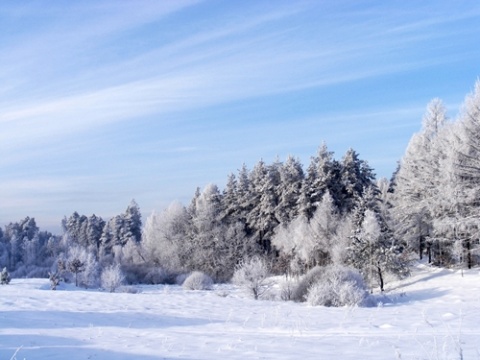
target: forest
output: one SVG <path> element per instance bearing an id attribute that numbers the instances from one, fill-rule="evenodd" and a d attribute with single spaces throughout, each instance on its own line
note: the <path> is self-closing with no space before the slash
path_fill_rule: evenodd
<path id="1" fill-rule="evenodd" d="M 217 282 L 227 282 L 255 259 L 268 269 L 268 274 L 298 277 L 320 268 L 343 268 L 359 275 L 368 286 L 383 290 L 384 282 L 392 276 L 407 276 L 411 260 L 419 259 L 440 267 L 471 268 L 479 264 L 480 138 L 480 81 L 476 81 L 473 92 L 468 94 L 456 120 L 448 119 L 446 109 L 441 100 L 435 98 L 427 106 L 420 131 L 413 135 L 391 179 L 376 179 L 374 170 L 351 148 L 339 159 L 325 145 L 321 145 L 306 167 L 294 156 L 268 163 L 261 160 L 251 170 L 244 165 L 234 174 L 229 174 L 224 190 L 213 184 L 196 190 L 190 204 L 173 203 L 161 212 L 150 214 L 143 223 L 139 206 L 133 199 L 123 213 L 106 220 L 96 215 L 82 215 L 75 212 L 62 220 L 63 234 L 53 234 L 40 230 L 33 218 L 27 217 L 0 230 L 0 268 L 6 268 L 12 277 L 57 277 L 85 287 L 99 287 L 103 272 L 120 271 L 125 282 L 150 284 L 173 283 L 193 272 L 201 272 Z"/>

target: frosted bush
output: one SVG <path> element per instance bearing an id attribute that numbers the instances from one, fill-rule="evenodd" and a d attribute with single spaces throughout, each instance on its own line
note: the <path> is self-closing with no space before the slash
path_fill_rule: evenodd
<path id="1" fill-rule="evenodd" d="M 273 282 L 269 280 L 269 272 L 268 267 L 262 259 L 255 257 L 243 262 L 238 265 L 233 275 L 232 282 L 236 285 L 242 288 L 255 299 L 257 299 L 265 295 L 272 286 Z"/>
<path id="2" fill-rule="evenodd" d="M 132 294 L 136 294 L 140 292 L 139 289 L 133 286 L 120 286 L 116 291 L 116 292 L 123 293 Z"/>
<path id="3" fill-rule="evenodd" d="M 317 266 L 313 268 L 304 275 L 300 280 L 297 285 L 293 288 L 291 296 L 291 300 L 298 302 L 302 302 L 306 301 L 307 296 L 309 288 L 313 286 L 314 284 L 322 279 L 325 268 Z"/>
<path id="4" fill-rule="evenodd" d="M 49 272 L 49 279 L 51 287 L 51 290 L 56 290 L 57 286 L 59 285 L 61 280 L 58 273 L 56 272 Z"/>
<path id="5" fill-rule="evenodd" d="M 290 278 L 288 278 L 280 284 L 280 299 L 284 301 L 288 301 L 293 300 L 294 293 L 296 288 L 297 288 L 297 283 L 294 279 Z"/>
<path id="6" fill-rule="evenodd" d="M 210 290 L 213 284 L 213 281 L 211 277 L 199 271 L 194 271 L 187 277 L 183 283 L 183 288 L 189 290 Z"/>
<path id="7" fill-rule="evenodd" d="M 346 306 L 360 306 L 364 304 L 368 296 L 365 284 L 360 274 L 354 269 L 338 266 L 327 266 L 324 271 L 321 278 L 313 284 L 308 290 L 306 301 L 310 306 L 331 306 L 335 307 Z"/>
<path id="8" fill-rule="evenodd" d="M 0 284 L 3 285 L 9 284 L 10 280 L 11 280 L 9 272 L 8 272 L 6 267 L 4 267 L 0 274 Z"/>
<path id="9" fill-rule="evenodd" d="M 118 264 L 114 265 L 108 267 L 104 269 L 101 275 L 101 283 L 103 288 L 112 292 L 116 292 L 114 291 L 124 283 L 125 277 Z"/>

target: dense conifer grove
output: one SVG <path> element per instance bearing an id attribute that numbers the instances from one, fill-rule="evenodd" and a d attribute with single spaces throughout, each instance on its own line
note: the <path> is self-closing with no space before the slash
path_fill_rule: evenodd
<path id="1" fill-rule="evenodd" d="M 305 274 L 319 267 L 343 269 L 343 273 L 356 272 L 371 287 L 382 288 L 392 275 L 401 276 L 408 274 L 409 261 L 418 258 L 437 266 L 470 268 L 479 264 L 480 180 L 480 80 L 472 93 L 468 95 L 457 119 L 449 122 L 445 107 L 439 99 L 434 99 L 427 107 L 421 131 L 413 135 L 404 155 L 391 179 L 376 179 L 374 170 L 351 148 L 338 160 L 326 145 L 321 145 L 306 168 L 294 156 L 268 163 L 260 160 L 251 170 L 244 165 L 234 174 L 229 175 L 224 190 L 212 184 L 196 191 L 190 204 L 173 203 L 165 210 L 152 214 L 142 222 L 138 204 L 133 200 L 123 213 L 107 220 L 95 215 L 87 216 L 74 213 L 62 220 L 63 234 L 57 235 L 39 230 L 34 219 L 29 217 L 0 229 L 0 269 L 6 268 L 12 277 L 47 277 L 69 281 L 88 287 L 99 286 L 103 277 L 112 290 L 117 284 L 116 277 L 130 283 L 170 283 L 193 272 L 200 272 L 217 282 L 230 281 L 239 267 L 253 259 L 261 261 L 271 274 L 293 277 Z"/>

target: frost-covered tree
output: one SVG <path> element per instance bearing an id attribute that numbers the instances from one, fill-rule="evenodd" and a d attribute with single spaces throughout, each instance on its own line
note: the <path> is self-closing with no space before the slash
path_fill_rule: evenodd
<path id="1" fill-rule="evenodd" d="M 357 198 L 361 197 L 366 189 L 374 185 L 375 176 L 372 169 L 366 161 L 360 159 L 358 153 L 352 149 L 349 149 L 344 156 L 341 163 L 341 172 L 340 176 L 341 190 L 340 194 L 336 197 L 337 201 L 337 204 L 343 213 L 347 213 L 353 210 L 356 202 Z"/>
<path id="2" fill-rule="evenodd" d="M 85 264 L 79 259 L 78 258 L 74 258 L 68 262 L 68 270 L 74 274 L 75 276 L 75 285 L 78 286 L 78 274 L 84 271 Z"/>
<path id="3" fill-rule="evenodd" d="M 94 250 L 98 260 L 98 258 L 100 251 L 102 232 L 105 225 L 105 221 L 100 217 L 94 214 L 89 217 L 88 216 L 86 233 L 87 241 L 88 245 L 92 252 Z"/>
<path id="4" fill-rule="evenodd" d="M 451 177 L 451 195 L 450 230 L 454 243 L 461 243 L 465 254 L 459 257 L 470 269 L 479 259 L 480 246 L 479 248 L 480 228 L 478 221 L 480 214 L 480 93 L 480 78 L 476 83 L 473 92 L 466 97 L 460 116 L 459 122 L 456 130 L 457 138 L 451 142 L 457 147 L 454 156 L 454 173 Z"/>
<path id="5" fill-rule="evenodd" d="M 116 289 L 122 285 L 125 280 L 125 276 L 122 271 L 119 264 L 114 264 L 116 265 L 111 265 L 104 269 L 101 274 L 101 284 L 103 288 L 111 292 L 115 292 Z"/>
<path id="6" fill-rule="evenodd" d="M 274 229 L 279 223 L 278 219 L 274 216 L 278 203 L 278 198 L 277 189 L 279 182 L 279 178 L 278 163 L 275 163 L 271 166 L 266 165 L 264 161 L 259 161 L 255 166 L 250 174 L 250 181 L 251 203 L 250 210 L 247 216 L 247 222 L 250 229 L 257 242 L 262 248 L 264 252 L 269 253 L 271 248 L 271 238 Z"/>
<path id="7" fill-rule="evenodd" d="M 300 196 L 302 188 L 302 183 L 304 178 L 304 174 L 302 166 L 299 160 L 291 156 L 289 156 L 285 162 L 279 169 L 280 179 L 278 186 L 278 203 L 275 212 L 275 217 L 283 224 L 287 224 L 295 218 L 298 214 L 298 200 Z"/>
<path id="8" fill-rule="evenodd" d="M 221 194 L 217 186 L 213 184 L 208 184 L 196 199 L 195 204 L 195 213 L 191 220 L 190 231 L 185 244 L 188 256 L 185 260 L 188 269 L 202 271 L 218 279 L 222 277 L 223 267 L 220 265 L 227 251 L 227 245 L 224 240 L 224 227 L 221 221 L 222 208 L 221 207 Z"/>
<path id="9" fill-rule="evenodd" d="M 222 206 L 223 212 L 221 216 L 224 223 L 233 222 L 237 221 L 238 209 L 238 183 L 235 174 L 230 174 L 227 179 L 226 185 L 222 195 Z"/>
<path id="10" fill-rule="evenodd" d="M 347 264 L 359 270 L 365 278 L 369 280 L 372 285 L 376 280 L 382 292 L 384 288 L 385 273 L 388 272 L 400 276 L 405 275 L 408 271 L 407 264 L 399 248 L 395 243 L 393 239 L 382 234 L 382 229 L 377 215 L 374 211 L 367 209 L 364 215 L 361 228 L 352 234 Z"/>
<path id="11" fill-rule="evenodd" d="M 122 245 L 125 245 L 129 241 L 140 242 L 142 235 L 142 225 L 140 208 L 134 199 L 128 206 L 125 212 L 124 217 L 124 225 L 125 229 L 123 233 Z"/>
<path id="12" fill-rule="evenodd" d="M 96 245 L 99 249 L 100 259 L 115 255 L 113 249 L 117 249 L 116 253 L 119 254 L 119 249 L 123 247 L 130 241 L 138 243 L 141 241 L 142 235 L 142 226 L 140 209 L 134 199 L 132 200 L 124 213 L 114 216 L 107 222 L 99 221 L 99 225 L 104 224 L 100 238 Z M 95 227 L 94 233 L 99 227 Z"/>
<path id="13" fill-rule="evenodd" d="M 439 193 L 440 187 L 440 181 L 443 177 L 444 169 L 440 167 L 441 159 L 445 157 L 444 153 L 445 148 L 439 135 L 446 123 L 446 110 L 440 100 L 434 99 L 429 104 L 423 119 L 422 131 L 414 135 L 410 141 L 395 178 L 394 197 L 393 195 L 394 209 L 392 214 L 395 219 L 396 227 L 396 237 L 405 239 L 410 249 L 416 249 L 422 259 L 425 249 L 431 258 L 431 240 L 433 236 L 433 222 L 439 204 L 437 199 L 443 195 Z"/>
<path id="14" fill-rule="evenodd" d="M 11 279 L 10 276 L 9 272 L 8 272 L 6 267 L 4 267 L 0 274 L 0 283 L 1 285 L 5 285 L 9 284 Z"/>
<path id="15" fill-rule="evenodd" d="M 9 263 L 9 256 L 8 245 L 7 243 L 3 241 L 3 237 L 0 242 L 0 268 L 6 267 Z"/>
<path id="16" fill-rule="evenodd" d="M 312 266 L 323 266 L 329 264 L 332 260 L 331 251 L 333 247 L 333 239 L 335 239 L 336 232 L 339 225 L 339 220 L 338 211 L 334 203 L 334 200 L 328 191 L 326 191 L 321 201 L 309 223 L 309 230 L 308 237 L 306 242 L 309 244 L 310 262 Z"/>
<path id="17" fill-rule="evenodd" d="M 256 257 L 244 261 L 238 264 L 233 275 L 232 282 L 243 289 L 255 299 L 258 299 L 265 295 L 268 290 L 273 286 L 273 282 L 269 278 L 269 270 L 265 260 L 258 257 Z"/>
<path id="18" fill-rule="evenodd" d="M 338 212 L 333 199 L 327 190 L 311 219 L 302 214 L 296 217 L 291 223 L 286 226 L 279 226 L 273 239 L 273 243 L 277 250 L 279 250 L 283 257 L 287 258 L 291 265 L 304 263 L 304 267 L 311 268 L 318 265 L 325 265 L 332 262 L 334 245 L 340 220 Z"/>
<path id="19" fill-rule="evenodd" d="M 300 214 L 287 225 L 281 225 L 276 228 L 275 234 L 272 239 L 272 244 L 279 253 L 280 258 L 284 263 L 282 271 L 286 274 L 299 274 L 303 272 L 307 266 L 308 263 L 311 263 L 312 249 L 310 235 L 310 226 L 308 218 L 304 214 Z"/>
<path id="20" fill-rule="evenodd" d="M 77 286 L 80 284 L 87 287 L 93 287 L 98 285 L 99 275 L 100 268 L 95 258 L 95 255 L 84 248 L 79 246 L 71 246 L 68 250 L 68 256 L 65 262 L 66 270 L 73 274 L 75 279 L 75 285 Z M 78 275 L 82 274 L 81 277 Z"/>
<path id="21" fill-rule="evenodd" d="M 147 218 L 143 232 L 142 248 L 144 248 L 147 259 L 155 265 L 173 273 L 182 271 L 187 257 L 187 251 L 185 241 L 188 233 L 189 225 L 189 217 L 186 208 L 178 202 L 174 202 L 165 210 L 160 213 L 153 213 Z"/>
<path id="22" fill-rule="evenodd" d="M 300 195 L 298 199 L 298 208 L 301 213 L 308 218 L 312 217 L 324 194 L 328 190 L 332 193 L 337 194 L 339 174 L 339 163 L 333 159 L 333 152 L 329 151 L 325 143 L 318 150 L 317 155 L 312 157 L 304 178 Z"/>
<path id="23" fill-rule="evenodd" d="M 11 223 L 6 226 L 0 243 L 0 247 L 6 251 L 0 255 L 0 263 L 3 257 L 3 265 L 9 268 L 14 276 L 22 277 L 35 276 L 45 276 L 53 261 L 47 250 L 46 246 L 48 239 L 52 237 L 52 234 L 45 232 L 39 230 L 34 218 L 27 217 L 16 223 Z"/>
<path id="24" fill-rule="evenodd" d="M 235 213 L 236 220 L 244 223 L 247 228 L 249 226 L 248 219 L 248 215 L 252 210 L 254 206 L 256 206 L 254 194 L 252 191 L 252 187 L 250 181 L 250 173 L 246 165 L 244 163 L 239 171 L 237 176 L 236 197 L 237 209 Z"/>

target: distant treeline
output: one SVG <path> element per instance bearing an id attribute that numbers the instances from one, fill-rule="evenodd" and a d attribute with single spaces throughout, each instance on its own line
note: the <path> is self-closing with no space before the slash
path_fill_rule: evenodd
<path id="1" fill-rule="evenodd" d="M 0 268 L 7 267 L 13 276 L 44 276 L 57 268 L 58 264 L 78 257 L 87 265 L 82 273 L 83 284 L 93 287 L 100 272 L 105 267 L 118 264 L 127 276 L 128 282 L 172 282 L 175 276 L 197 270 L 206 273 L 217 281 L 229 281 L 236 266 L 243 260 L 258 257 L 264 259 L 275 274 L 300 275 L 313 267 L 334 264 L 356 268 L 369 283 L 382 283 L 386 272 L 401 275 L 408 272 L 408 262 L 415 252 L 419 258 L 439 266 L 473 267 L 479 263 L 480 148 L 480 82 L 476 82 L 474 93 L 468 95 L 457 121 L 448 121 L 445 108 L 440 100 L 434 99 L 427 107 L 421 131 L 413 136 L 397 169 L 390 180 L 376 179 L 373 169 L 351 148 L 339 161 L 323 144 L 305 169 L 295 156 L 268 164 L 261 160 L 250 170 L 244 164 L 236 174 L 231 174 L 223 191 L 213 184 L 197 190 L 190 204 L 173 203 L 165 210 L 150 215 L 143 225 L 137 203 L 133 200 L 124 213 L 107 220 L 95 215 L 87 216 L 74 213 L 62 221 L 63 235 L 55 235 L 40 231 L 31 217 L 8 225 L 0 233 Z"/>

